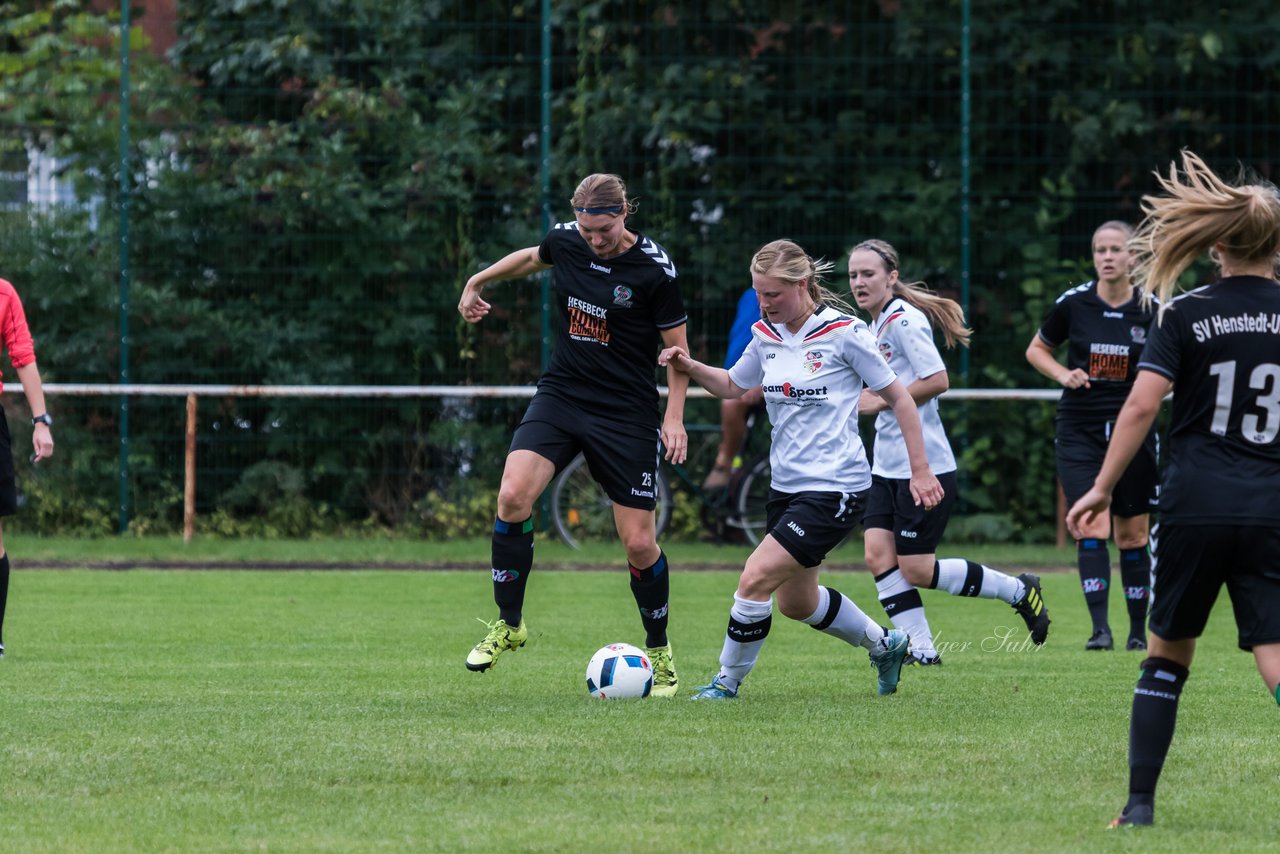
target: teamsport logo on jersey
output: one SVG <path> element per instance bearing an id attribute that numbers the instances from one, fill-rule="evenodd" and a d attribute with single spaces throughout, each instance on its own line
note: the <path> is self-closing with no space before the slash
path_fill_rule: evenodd
<path id="1" fill-rule="evenodd" d="M 512 582 L 518 580 L 520 574 L 519 571 L 509 570 L 501 570 L 494 568 L 492 571 L 492 580 L 499 583 Z"/>
<path id="2" fill-rule="evenodd" d="M 765 394 L 781 394 L 785 399 L 779 402 L 785 405 L 797 405 L 802 407 L 823 405 L 828 395 L 828 386 L 807 388 L 794 385 L 788 381 L 779 385 L 763 385 L 762 389 Z"/>
<path id="3" fill-rule="evenodd" d="M 623 286 L 618 286 L 613 289 L 614 304 L 624 307 L 632 307 L 632 302 L 633 292 L 630 288 Z"/>
<path id="4" fill-rule="evenodd" d="M 804 354 L 803 366 L 810 374 L 815 373 L 823 366 L 821 351 L 809 351 Z"/>
<path id="5" fill-rule="evenodd" d="M 1131 340 L 1135 343 L 1144 344 L 1146 339 L 1146 329 L 1141 326 L 1135 325 L 1130 328 Z"/>

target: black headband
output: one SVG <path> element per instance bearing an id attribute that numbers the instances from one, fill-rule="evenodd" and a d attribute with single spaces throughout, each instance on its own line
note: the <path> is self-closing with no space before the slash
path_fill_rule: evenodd
<path id="1" fill-rule="evenodd" d="M 885 263 L 888 270 L 893 271 L 898 269 L 897 264 L 884 252 L 872 243 L 868 242 L 864 242 L 856 246 L 854 250 L 865 249 L 872 251 L 880 257 Z"/>
<path id="2" fill-rule="evenodd" d="M 574 210 L 579 213 L 596 214 L 617 214 L 622 212 L 623 208 L 620 204 L 619 206 L 590 208 L 586 207 L 575 207 Z"/>

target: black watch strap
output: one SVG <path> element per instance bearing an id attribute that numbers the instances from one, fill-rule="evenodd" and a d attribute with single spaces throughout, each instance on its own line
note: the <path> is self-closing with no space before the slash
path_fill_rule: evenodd
<path id="1" fill-rule="evenodd" d="M 32 418 L 32 426 L 41 423 L 51 427 L 53 423 L 53 418 L 47 413 L 39 415 Z"/>

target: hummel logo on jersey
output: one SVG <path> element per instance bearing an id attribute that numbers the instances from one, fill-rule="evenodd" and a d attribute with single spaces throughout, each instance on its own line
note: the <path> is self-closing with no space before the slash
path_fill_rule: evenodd
<path id="1" fill-rule="evenodd" d="M 1108 311 L 1103 311 L 1103 318 L 1122 319 L 1124 316 L 1122 312 Z"/>
<path id="2" fill-rule="evenodd" d="M 788 521 L 787 527 L 795 532 L 798 536 L 803 537 L 805 536 L 805 531 L 798 524 L 793 521 Z"/>
<path id="3" fill-rule="evenodd" d="M 665 251 L 650 239 L 646 237 L 641 240 L 640 247 L 641 251 L 648 255 L 661 267 L 668 277 L 672 278 L 676 278 L 677 274 L 675 266 L 673 262 Z"/>
<path id="4" fill-rule="evenodd" d="M 611 268 L 600 265 L 593 262 L 589 262 L 589 268 L 593 270 L 607 274 L 611 274 Z"/>

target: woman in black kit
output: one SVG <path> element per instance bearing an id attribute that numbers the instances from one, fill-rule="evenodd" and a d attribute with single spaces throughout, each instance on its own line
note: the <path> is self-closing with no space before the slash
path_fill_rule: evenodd
<path id="1" fill-rule="evenodd" d="M 592 474 L 612 500 L 616 527 L 627 555 L 631 589 L 639 610 L 654 673 L 653 696 L 673 696 L 677 689 L 677 677 L 667 636 L 669 581 L 667 558 L 656 542 L 654 513 L 656 473 L 661 446 L 670 460 L 682 463 L 688 447 L 682 416 L 689 378 L 676 370 L 668 372 L 669 393 L 664 420 L 660 420 L 655 374 L 658 345 L 687 347 L 686 318 L 674 264 L 667 252 L 651 238 L 627 228 L 626 219 L 636 208 L 619 176 L 594 173 L 581 181 L 571 199 L 575 220 L 554 225 L 540 245 L 518 250 L 469 278 L 457 308 L 466 322 L 479 322 L 491 309 L 481 295 L 487 284 L 553 269 L 554 299 L 561 314 L 554 356 L 513 439 L 502 475 L 492 547 L 493 590 L 500 617 L 467 657 L 466 666 L 477 673 L 488 670 L 501 653 L 523 646 L 528 636 L 522 612 L 533 553 L 532 506 L 558 472 L 581 451 Z"/>
<path id="2" fill-rule="evenodd" d="M 1183 151 L 1182 166 L 1159 178 L 1164 196 L 1143 198 L 1147 217 L 1134 240 L 1140 257 L 1134 273 L 1146 295 L 1158 295 L 1162 302 L 1132 390 L 1116 422 L 1108 452 L 1094 486 L 1069 510 L 1067 522 L 1074 534 L 1107 509 L 1113 491 L 1130 459 L 1138 452 L 1167 392 L 1173 391 L 1168 460 L 1160 498 L 1161 521 L 1147 657 L 1134 691 L 1129 742 L 1130 787 L 1128 803 L 1112 827 L 1153 824 L 1155 788 L 1174 732 L 1179 698 L 1200 636 L 1224 583 L 1234 608 L 1240 648 L 1252 651 L 1264 683 L 1280 704 L 1280 283 L 1275 280 L 1274 264 L 1280 249 L 1280 193 L 1272 183 L 1255 181 L 1234 186 L 1225 183 L 1192 152 Z M 1220 268 L 1221 280 L 1171 299 L 1180 274 L 1207 251 Z"/>
<path id="3" fill-rule="evenodd" d="M 1062 293 L 1029 346 L 1025 357 L 1037 371 L 1064 386 L 1055 421 L 1057 470 L 1068 504 L 1074 503 L 1091 486 L 1103 460 L 1115 419 L 1131 387 L 1152 317 L 1152 307 L 1144 304 L 1130 280 L 1130 255 L 1127 243 L 1134 230 L 1124 222 L 1109 221 L 1096 228 L 1091 245 L 1097 278 Z M 1149 513 L 1155 510 L 1158 480 L 1156 435 L 1153 429 L 1118 485 L 1110 514 L 1092 519 L 1077 538 L 1077 561 L 1082 590 L 1093 624 L 1086 650 L 1111 650 L 1114 645 L 1107 612 L 1111 583 L 1111 564 L 1107 544 L 1113 530 L 1120 557 L 1120 574 L 1130 622 L 1127 650 L 1145 650 L 1145 625 L 1150 583 Z M 1066 342 L 1067 366 L 1058 363 L 1053 351 Z"/>

